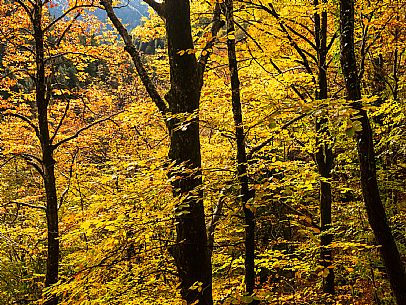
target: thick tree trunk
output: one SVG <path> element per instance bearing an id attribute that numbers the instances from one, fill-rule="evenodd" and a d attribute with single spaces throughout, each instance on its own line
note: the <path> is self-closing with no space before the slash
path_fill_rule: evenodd
<path id="1" fill-rule="evenodd" d="M 44 176 L 43 177 L 46 195 L 46 200 L 47 204 L 46 209 L 48 240 L 45 286 L 48 287 L 58 282 L 59 254 L 59 243 L 58 214 L 56 184 L 54 172 L 54 166 L 55 162 L 53 158 L 53 149 L 50 137 L 48 125 L 48 105 L 45 70 L 44 51 L 44 34 L 42 28 L 42 4 L 36 4 L 34 7 L 34 15 L 33 22 L 35 45 L 36 67 L 36 100 L 38 115 L 39 138 L 41 145 L 43 169 Z M 54 305 L 58 303 L 57 296 L 51 295 L 45 303 L 47 305 Z"/>
<path id="2" fill-rule="evenodd" d="M 164 117 L 170 137 L 170 148 L 168 158 L 176 164 L 170 170 L 169 175 L 172 179 L 173 194 L 182 200 L 176 211 L 176 224 L 177 242 L 175 246 L 170 249 L 175 261 L 181 283 L 180 287 L 182 298 L 189 304 L 196 304 L 209 305 L 213 304 L 212 295 L 212 277 L 211 260 L 205 223 L 205 216 L 203 202 L 200 147 L 198 114 L 203 72 L 208 55 L 202 57 L 203 61 L 198 64 L 194 51 L 193 39 L 191 34 L 190 5 L 188 0 L 168 0 L 163 3 L 159 3 L 152 0 L 144 0 L 165 20 L 170 68 L 170 89 L 163 100 L 150 78 L 130 35 L 114 13 L 111 1 L 107 0 L 100 0 L 111 20 L 125 42 L 125 49 L 131 56 L 136 67 L 138 73 L 150 96 Z M 212 32 L 214 37 L 223 24 L 215 11 Z"/>
<path id="3" fill-rule="evenodd" d="M 233 13 L 233 0 L 225 0 L 225 9 L 228 39 L 227 41 L 229 68 L 231 81 L 232 99 L 232 110 L 234 119 L 237 151 L 237 171 L 240 188 L 241 201 L 244 214 L 245 224 L 245 286 L 247 296 L 254 294 L 255 284 L 255 216 L 253 212 L 247 205 L 249 200 L 254 196 L 253 191 L 249 189 L 247 166 L 247 158 L 242 113 L 242 109 L 240 97 L 240 84 L 238 72 L 238 67 L 236 55 L 234 18 Z"/>
<path id="4" fill-rule="evenodd" d="M 173 117 L 169 120 L 170 144 L 169 158 L 183 168 L 171 172 L 170 175 L 180 177 L 173 182 L 173 188 L 175 196 L 184 196 L 185 200 L 179 208 L 176 218 L 177 244 L 173 251 L 181 282 L 181 295 L 190 305 L 199 299 L 199 304 L 206 305 L 212 304 L 212 280 L 211 260 L 208 247 L 202 191 L 201 160 L 198 116 L 200 93 L 200 83 L 197 60 L 193 52 L 183 54 L 178 52 L 194 49 L 193 40 L 191 34 L 190 9 L 189 0 L 167 0 L 165 4 L 166 28 L 170 68 L 170 89 L 165 97 L 169 106 L 169 111 Z M 198 282 L 202 289 L 189 289 Z"/>
<path id="5" fill-rule="evenodd" d="M 347 99 L 351 102 L 351 106 L 359 112 L 357 115 L 362 126 L 362 130 L 356 133 L 356 140 L 360 167 L 362 191 L 369 222 L 373 231 L 380 250 L 390 283 L 398 305 L 402 305 L 406 304 L 406 274 L 400 256 L 398 249 L 388 224 L 385 212 L 379 193 L 376 172 L 374 147 L 371 127 L 368 119 L 367 112 L 362 108 L 360 84 L 358 78 L 354 48 L 354 4 L 353 0 L 340 0 L 340 7 L 341 52 L 340 56 L 341 64 L 345 80 Z"/>
<path id="6" fill-rule="evenodd" d="M 332 251 L 329 247 L 332 241 L 332 235 L 327 233 L 331 226 L 331 212 L 332 198 L 330 182 L 326 180 L 331 178 L 331 170 L 333 166 L 334 158 L 332 148 L 332 139 L 327 125 L 328 121 L 327 116 L 316 118 L 316 143 L 317 151 L 315 155 L 315 159 L 321 179 L 320 182 L 320 216 L 321 238 L 320 244 L 321 248 L 320 258 L 321 264 L 326 268 L 332 265 Z M 326 59 L 328 50 L 327 45 L 327 12 L 325 10 L 320 14 L 315 12 L 315 39 L 318 56 L 318 79 L 316 95 L 316 99 L 323 100 L 328 98 L 327 68 Z M 323 281 L 323 292 L 333 294 L 334 292 L 334 269 L 328 268 L 329 272 L 327 276 Z M 316 8 L 319 4 L 319 0 L 315 0 L 314 5 Z"/>

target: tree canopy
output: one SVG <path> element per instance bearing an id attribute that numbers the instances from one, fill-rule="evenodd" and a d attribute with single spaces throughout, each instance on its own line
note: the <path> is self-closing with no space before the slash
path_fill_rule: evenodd
<path id="1" fill-rule="evenodd" d="M 273 0 L 267 3 L 257 0 L 147 0 L 142 4 L 113 0 L 0 0 L 0 304 L 86 305 L 93 304 L 324 304 L 406 304 L 406 18 L 406 4 L 398 0 L 300 0 Z"/>

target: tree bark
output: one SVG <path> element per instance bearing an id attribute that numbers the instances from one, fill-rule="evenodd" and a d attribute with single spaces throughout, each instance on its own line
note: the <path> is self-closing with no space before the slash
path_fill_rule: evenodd
<path id="1" fill-rule="evenodd" d="M 191 32 L 190 13 L 190 5 L 188 0 L 167 0 L 165 4 L 166 28 L 170 69 L 170 89 L 165 98 L 169 105 L 169 111 L 172 116 L 169 130 L 170 136 L 170 143 L 169 158 L 182 168 L 170 172 L 170 176 L 178 176 L 173 182 L 173 191 L 176 196 L 185 196 L 182 207 L 178 209 L 176 219 L 177 244 L 173 252 L 181 282 L 181 294 L 184 300 L 190 305 L 199 299 L 199 304 L 205 305 L 212 304 L 211 267 L 211 261 L 208 249 L 202 191 L 201 160 L 198 116 L 200 93 L 200 84 L 197 60 L 193 52 L 188 53 L 187 50 L 193 50 L 194 48 Z M 202 290 L 189 288 L 196 283 L 201 285 Z M 179 51 L 187 51 L 183 54 Z"/>
<path id="2" fill-rule="evenodd" d="M 354 48 L 354 0 L 340 0 L 340 17 L 341 47 L 340 58 L 345 82 L 347 97 L 352 108 L 358 111 L 357 118 L 360 122 L 363 130 L 356 132 L 356 138 L 361 177 L 361 185 L 369 222 L 374 233 L 376 241 L 380 247 L 381 256 L 385 265 L 387 274 L 398 305 L 402 305 L 406 304 L 406 276 L 399 252 L 387 221 L 384 207 L 379 194 L 376 172 L 374 146 L 371 127 L 368 119 L 367 112 L 362 108 L 360 83 L 358 78 Z"/>
<path id="3" fill-rule="evenodd" d="M 175 261 L 181 283 L 180 287 L 182 298 L 189 304 L 212 305 L 212 275 L 211 260 L 205 223 L 203 200 L 201 169 L 201 159 L 198 114 L 203 73 L 208 57 L 208 51 L 198 62 L 194 53 L 194 46 L 191 32 L 190 9 L 189 0 L 169 0 L 159 5 L 157 12 L 165 21 L 170 69 L 170 89 L 165 96 L 165 102 L 161 97 L 149 77 L 131 38 L 126 30 L 116 16 L 109 0 L 101 0 L 110 19 L 126 44 L 125 50 L 131 55 L 140 77 L 153 101 L 163 115 L 167 126 L 170 138 L 170 146 L 168 158 L 176 164 L 169 169 L 174 196 L 181 198 L 181 202 L 176 211 L 176 245 L 170 249 Z M 216 7 L 213 18 L 212 36 L 215 37 L 222 24 Z M 157 4 L 152 0 L 146 1 L 153 9 Z M 212 47 L 213 39 L 207 44 Z"/>
<path id="4" fill-rule="evenodd" d="M 320 257 L 321 265 L 326 268 L 332 265 L 332 252 L 329 247 L 332 241 L 332 234 L 326 233 L 331 227 L 331 215 L 332 195 L 330 182 L 326 180 L 331 179 L 331 170 L 333 166 L 334 158 L 332 148 L 332 142 L 331 135 L 328 128 L 328 119 L 325 115 L 316 119 L 316 150 L 315 159 L 321 179 L 320 182 L 320 217 L 321 237 L 320 244 L 321 248 Z M 323 11 L 320 15 L 317 11 L 314 16 L 315 24 L 315 43 L 317 51 L 318 67 L 318 74 L 316 96 L 316 100 L 324 100 L 328 98 L 327 67 L 326 59 L 328 50 L 327 45 L 327 12 Z M 330 294 L 334 294 L 334 269 L 328 268 L 329 273 L 323 280 L 323 291 Z M 315 0 L 314 5 L 316 8 L 319 4 L 319 0 Z"/>
<path id="5" fill-rule="evenodd" d="M 49 100 L 47 94 L 44 54 L 44 33 L 42 29 L 42 3 L 34 5 L 33 23 L 35 46 L 36 78 L 36 101 L 38 116 L 39 138 L 41 146 L 42 155 L 43 175 L 46 197 L 46 202 L 47 232 L 48 236 L 46 272 L 45 282 L 45 286 L 48 287 L 58 282 L 59 256 L 59 240 L 57 195 L 56 188 L 56 183 L 54 171 L 53 147 L 50 139 L 50 135 L 48 125 L 48 106 Z M 47 305 L 54 305 L 58 303 L 58 298 L 51 294 L 44 304 Z"/>
<path id="6" fill-rule="evenodd" d="M 225 11 L 228 37 L 227 42 L 228 56 L 232 95 L 232 109 L 235 127 L 235 131 L 237 151 L 237 171 L 240 188 L 241 202 L 244 214 L 245 226 L 245 238 L 244 242 L 245 248 L 245 291 L 247 295 L 253 295 L 255 287 L 255 217 L 254 213 L 247 205 L 250 199 L 254 197 L 254 192 L 249 187 L 247 165 L 247 156 L 245 142 L 245 137 L 243 124 L 242 111 L 240 92 L 240 85 L 236 53 L 234 20 L 233 9 L 233 0 L 225 0 Z"/>

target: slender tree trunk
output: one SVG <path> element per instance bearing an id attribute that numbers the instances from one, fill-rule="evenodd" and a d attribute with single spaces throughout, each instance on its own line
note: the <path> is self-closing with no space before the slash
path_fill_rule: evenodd
<path id="1" fill-rule="evenodd" d="M 394 100 L 398 100 L 399 88 L 399 74 L 398 76 L 399 71 L 398 70 L 401 63 L 400 59 L 401 55 L 400 56 L 398 46 L 400 31 L 398 25 L 395 30 L 394 37 L 394 42 L 395 46 L 393 64 L 393 78 L 394 82 L 393 85 L 393 98 Z M 396 19 L 399 23 L 399 15 L 397 15 Z"/>
<path id="2" fill-rule="evenodd" d="M 59 241 L 58 218 L 57 196 L 54 169 L 53 149 L 50 137 L 48 125 L 48 101 L 46 83 L 44 52 L 44 34 L 42 28 L 42 3 L 34 4 L 34 15 L 33 22 L 35 45 L 36 67 L 36 100 L 38 115 L 39 138 L 41 145 L 43 169 L 43 177 L 46 195 L 46 213 L 47 221 L 48 243 L 47 256 L 45 286 L 48 287 L 58 282 L 59 254 Z M 58 303 L 57 296 L 51 295 L 49 299 L 44 303 L 47 305 L 54 305 Z"/>
<path id="3" fill-rule="evenodd" d="M 315 155 L 315 159 L 321 179 L 320 182 L 320 216 L 321 238 L 320 244 L 321 248 L 320 258 L 322 267 L 326 268 L 332 265 L 332 251 L 329 247 L 332 241 L 332 235 L 325 232 L 331 228 L 331 215 L 332 195 L 330 182 L 326 180 L 331 178 L 331 170 L 333 166 L 334 158 L 332 148 L 332 142 L 331 135 L 328 128 L 328 120 L 326 116 L 316 118 L 316 143 L 317 151 Z M 328 98 L 327 68 L 326 59 L 328 50 L 327 45 L 327 11 L 320 13 L 315 13 L 314 17 L 315 21 L 315 37 L 318 59 L 318 75 L 316 95 L 316 99 L 323 100 Z M 331 267 L 327 276 L 323 281 L 323 292 L 333 294 L 334 292 L 334 270 Z M 319 0 L 315 0 L 314 5 L 316 8 L 319 4 Z M 323 0 L 323 3 L 327 2 Z"/>
<path id="4" fill-rule="evenodd" d="M 236 53 L 235 38 L 235 32 L 233 10 L 233 0 L 225 0 L 225 11 L 228 37 L 227 41 L 229 68 L 231 81 L 232 99 L 232 110 L 234 119 L 237 151 L 237 171 L 240 188 L 241 201 L 244 214 L 245 224 L 245 288 L 247 296 L 254 294 L 255 284 L 255 216 L 253 212 L 247 205 L 249 200 L 254 197 L 254 192 L 249 189 L 247 166 L 247 158 L 242 113 L 242 109 L 240 95 L 240 85 Z"/>
<path id="5" fill-rule="evenodd" d="M 170 145 L 169 158 L 184 167 L 177 171 L 172 171 L 170 175 L 180 177 L 173 182 L 174 194 L 187 197 L 182 203 L 183 209 L 179 210 L 176 218 L 177 244 L 173 252 L 181 281 L 181 295 L 190 305 L 199 299 L 199 304 L 206 305 L 212 304 L 211 267 L 211 261 L 208 249 L 202 193 L 201 162 L 198 115 L 200 94 L 200 85 L 198 75 L 198 67 L 196 58 L 193 53 L 180 55 L 179 51 L 190 50 L 194 49 L 191 32 L 189 0 L 167 0 L 166 5 L 166 27 L 170 68 L 170 76 L 171 88 L 165 97 L 169 105 L 169 112 L 175 116 L 180 115 L 186 118 L 172 118 L 170 130 Z M 190 287 L 197 283 L 202 287 L 201 293 L 198 288 L 191 291 Z"/>
<path id="6" fill-rule="evenodd" d="M 376 101 L 375 105 L 380 106 L 383 102 L 384 97 L 383 96 L 385 92 L 386 86 L 385 82 L 384 63 L 382 54 L 377 54 L 372 60 L 373 71 L 372 94 L 377 96 L 378 100 Z"/>
<path id="7" fill-rule="evenodd" d="M 362 191 L 369 222 L 373 231 L 380 250 L 390 283 L 398 305 L 402 305 L 406 304 L 406 276 L 399 252 L 387 221 L 386 214 L 379 194 L 376 171 L 374 147 L 371 127 L 368 119 L 367 112 L 362 108 L 360 84 L 357 74 L 356 59 L 354 49 L 354 4 L 353 0 L 340 0 L 340 15 L 341 47 L 340 58 L 346 86 L 347 98 L 351 103 L 350 105 L 359 112 L 357 115 L 362 126 L 362 130 L 356 133 L 356 140 L 360 167 Z"/>

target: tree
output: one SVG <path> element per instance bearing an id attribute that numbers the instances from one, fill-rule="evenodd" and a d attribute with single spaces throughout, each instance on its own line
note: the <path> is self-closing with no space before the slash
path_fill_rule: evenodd
<path id="1" fill-rule="evenodd" d="M 33 0 L 22 1 L 32 13 L 28 15 L 17 1 L 0 1 L 0 102 L 0 299 L 2 304 L 42 303 L 57 299 L 62 304 L 152 304 L 173 305 L 211 302 L 209 281 L 212 285 L 212 303 L 231 304 L 267 303 L 271 304 L 396 303 L 380 252 L 383 248 L 369 225 L 367 211 L 359 205 L 363 199 L 356 143 L 363 131 L 361 110 L 367 111 L 374 144 L 377 186 L 386 217 L 401 258 L 406 252 L 405 141 L 404 31 L 403 2 L 361 1 L 355 5 L 354 48 L 361 99 L 346 101 L 345 78 L 341 78 L 338 3 L 311 0 L 264 3 L 257 1 L 190 2 L 190 36 L 186 45 L 175 35 L 185 29 L 170 29 L 170 21 L 154 13 L 128 35 L 115 15 L 121 8 L 112 7 L 112 19 L 124 38 L 124 43 L 113 26 L 97 19 L 103 14 L 95 1 L 43 2 L 41 28 L 43 32 L 47 125 L 52 153 L 57 204 L 59 254 L 57 283 L 46 287 L 48 247 L 47 196 L 43 175 L 44 169 L 37 106 L 37 69 L 33 19 Z M 172 30 L 171 47 L 186 48 L 169 53 L 159 47 L 152 53 L 144 47 L 169 42 L 163 37 Z M 217 19 L 224 19 L 226 26 L 213 35 L 213 8 L 218 6 Z M 209 237 L 206 246 L 192 229 L 204 233 L 204 220 Z M 335 280 L 333 297 L 329 278 L 333 269 Z M 207 249 L 209 260 L 197 266 L 206 254 L 195 253 Z M 162 15 L 167 6 L 151 2 Z M 324 205 L 320 206 L 320 195 L 331 196 Z M 206 277 L 207 266 L 212 267 L 212 281 Z M 328 225 L 330 214 L 335 225 Z M 171 19 L 180 19 L 171 12 Z"/>
<path id="2" fill-rule="evenodd" d="M 329 96 L 328 73 L 329 64 L 328 57 L 336 37 L 335 33 L 329 40 L 328 27 L 327 1 L 320 1 L 316 0 L 312 2 L 314 9 L 312 26 L 313 30 L 307 25 L 298 20 L 292 21 L 291 17 L 283 17 L 276 10 L 271 2 L 267 5 L 255 4 L 257 8 L 263 10 L 273 16 L 286 41 L 291 45 L 292 50 L 299 58 L 294 64 L 298 62 L 311 79 L 314 86 L 314 94 L 310 95 L 306 90 L 301 90 L 301 84 L 291 84 L 291 88 L 302 102 L 308 104 L 316 103 L 316 107 L 320 108 L 319 114 L 315 116 L 315 134 L 316 140 L 314 158 L 320 178 L 319 204 L 320 214 L 320 262 L 327 274 L 323 279 L 323 291 L 330 294 L 334 294 L 334 269 L 326 267 L 332 266 L 332 252 L 329 247 L 332 241 L 331 228 L 331 208 L 332 204 L 331 173 L 334 164 L 333 141 L 328 125 L 329 121 L 327 110 L 321 108 L 329 105 L 327 100 Z M 272 66 L 279 74 L 283 73 L 279 66 L 271 59 Z M 307 114 L 301 114 L 292 123 L 304 118 Z M 266 141 L 258 147 L 263 148 L 267 143 Z M 290 127 L 290 123 L 283 128 Z"/>
<path id="3" fill-rule="evenodd" d="M 334 158 L 333 151 L 333 141 L 328 126 L 328 116 L 316 117 L 316 148 L 315 159 L 321 179 L 320 180 L 320 216 L 321 238 L 320 242 L 321 248 L 321 256 L 320 254 L 321 263 L 328 272 L 323 282 L 323 288 L 324 292 L 334 294 L 334 270 L 329 268 L 332 264 L 332 251 L 330 247 L 332 240 L 332 235 L 328 231 L 331 227 L 331 212 L 332 200 L 331 181 L 327 181 L 331 178 L 331 171 L 333 167 Z M 334 36 L 328 46 L 327 27 L 328 27 L 327 10 L 324 8 L 320 14 L 317 7 L 321 4 L 326 5 L 328 1 L 324 0 L 320 4 L 318 0 L 314 0 L 314 5 L 316 12 L 314 15 L 314 28 L 315 44 L 317 56 L 317 73 L 316 100 L 326 100 L 328 97 L 328 84 L 327 71 L 328 67 L 327 58 L 328 53 L 335 36 Z"/>
<path id="4" fill-rule="evenodd" d="M 248 202 L 254 198 L 254 190 L 250 189 L 248 173 L 248 162 L 246 149 L 243 118 L 240 91 L 240 84 L 236 51 L 236 33 L 234 23 L 234 13 L 233 0 L 226 0 L 224 6 L 227 25 L 227 39 L 228 61 L 231 85 L 231 91 L 232 109 L 235 128 L 235 133 L 237 156 L 237 172 L 240 189 L 241 202 L 244 215 L 245 227 L 245 236 L 244 240 L 245 250 L 245 291 L 248 297 L 254 295 L 256 274 L 255 271 L 255 215 Z M 250 299 L 251 305 L 254 300 Z"/>
<path id="5" fill-rule="evenodd" d="M 340 19 L 341 47 L 340 58 L 347 94 L 347 99 L 352 107 L 356 112 L 354 121 L 359 121 L 361 128 L 357 131 L 355 136 L 357 144 L 361 178 L 361 184 L 364 201 L 368 216 L 369 223 L 373 231 L 382 256 L 393 292 L 399 305 L 406 303 L 406 275 L 397 246 L 394 239 L 387 221 L 385 210 L 380 197 L 377 180 L 375 158 L 374 146 L 371 127 L 367 113 L 362 104 L 361 90 L 356 63 L 357 63 L 354 48 L 354 1 L 350 0 L 340 0 Z"/>
<path id="6" fill-rule="evenodd" d="M 59 16 L 52 18 L 49 13 L 49 8 L 54 4 L 49 1 L 30 1 L 18 0 L 11 3 L 2 4 L 11 12 L 13 24 L 9 24 L 7 31 L 2 33 L 2 39 L 7 48 L 6 53 L 10 62 L 6 65 L 9 70 L 7 78 L 11 84 L 14 77 L 27 86 L 21 90 L 12 87 L 6 88 L 12 95 L 2 101 L 1 113 L 3 117 L 8 117 L 19 120 L 22 125 L 21 129 L 28 128 L 31 133 L 31 137 L 35 139 L 30 145 L 37 148 L 39 142 L 39 149 L 28 149 L 9 154 L 22 159 L 34 168 L 42 179 L 46 199 L 44 205 L 37 205 L 29 203 L 16 203 L 28 207 L 45 211 L 47 228 L 47 246 L 45 287 L 49 288 L 58 282 L 60 254 L 59 218 L 58 211 L 64 197 L 63 193 L 58 197 L 55 169 L 56 162 L 55 153 L 60 146 L 76 138 L 84 131 L 99 123 L 106 121 L 111 117 L 100 119 L 92 118 L 92 122 L 80 128 L 74 133 L 69 135 L 63 127 L 69 116 L 71 87 L 58 81 L 58 66 L 70 54 L 78 57 L 76 64 L 83 63 L 90 54 L 81 53 L 78 45 L 81 35 L 74 30 L 74 24 L 80 15 L 83 8 L 89 6 L 77 3 Z M 54 305 L 58 303 L 58 297 L 52 293 L 46 299 L 44 305 Z M 63 110 L 59 112 L 52 108 L 59 102 Z M 74 40 L 75 44 L 70 44 L 68 40 Z M 58 88 L 61 94 L 57 95 Z"/>
<path id="7" fill-rule="evenodd" d="M 217 5 L 213 16 L 212 37 L 198 61 L 195 54 L 191 31 L 190 5 L 188 0 L 172 0 L 161 3 L 150 1 L 146 1 L 165 21 L 170 70 L 170 88 L 163 99 L 150 78 L 131 37 L 115 14 L 110 0 L 103 0 L 102 3 L 110 19 L 124 41 L 126 51 L 130 54 L 139 75 L 149 95 L 165 119 L 170 137 L 170 147 L 168 155 L 170 161 L 175 163 L 170 168 L 169 176 L 171 176 L 174 196 L 182 196 L 182 201 L 176 212 L 176 221 L 177 243 L 171 251 L 175 260 L 181 282 L 181 293 L 184 300 L 189 304 L 198 301 L 202 304 L 212 304 L 212 287 L 211 262 L 208 248 L 202 192 L 201 159 L 198 116 L 200 95 L 203 82 L 203 75 L 210 48 L 218 31 L 223 26 L 219 18 L 219 10 Z M 200 288 L 190 289 L 196 285 Z"/>

